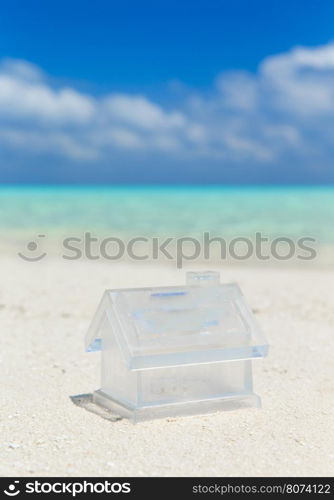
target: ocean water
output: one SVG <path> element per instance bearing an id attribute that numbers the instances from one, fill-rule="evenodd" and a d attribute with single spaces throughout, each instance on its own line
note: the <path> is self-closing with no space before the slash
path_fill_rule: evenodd
<path id="1" fill-rule="evenodd" d="M 140 236 L 199 236 L 205 232 L 227 238 L 240 237 L 253 237 L 257 231 L 270 238 L 285 236 L 294 239 L 305 236 L 316 238 L 319 244 L 334 244 L 334 188 L 330 187 L 166 187 L 0 187 L 0 227 L 3 240 L 41 233 L 57 236 L 82 234 L 87 231 L 93 234 L 129 237 Z"/>

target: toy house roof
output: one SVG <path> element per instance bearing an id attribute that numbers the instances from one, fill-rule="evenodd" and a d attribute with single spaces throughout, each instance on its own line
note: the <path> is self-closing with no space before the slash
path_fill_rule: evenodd
<path id="1" fill-rule="evenodd" d="M 102 325 L 107 325 L 107 331 L 115 337 L 118 345 L 130 370 L 138 370 L 171 366 L 238 360 L 263 357 L 267 354 L 268 348 L 266 340 L 246 303 L 243 295 L 237 284 L 221 284 L 215 272 L 188 273 L 188 284 L 184 286 L 106 290 L 86 336 L 86 350 L 94 351 L 103 349 Z"/>

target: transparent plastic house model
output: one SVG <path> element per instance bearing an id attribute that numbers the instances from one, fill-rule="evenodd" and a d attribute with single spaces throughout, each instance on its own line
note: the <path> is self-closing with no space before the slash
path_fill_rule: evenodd
<path id="1" fill-rule="evenodd" d="M 210 271 L 198 273 L 187 272 L 187 285 L 168 287 L 106 290 L 86 336 L 86 350 L 102 352 L 101 389 L 94 392 L 94 402 L 136 422 L 160 417 L 197 414 L 260 405 L 260 397 L 253 393 L 252 376 L 252 360 L 266 356 L 268 352 L 267 342 L 245 301 L 237 284 L 221 284 L 218 273 Z"/>

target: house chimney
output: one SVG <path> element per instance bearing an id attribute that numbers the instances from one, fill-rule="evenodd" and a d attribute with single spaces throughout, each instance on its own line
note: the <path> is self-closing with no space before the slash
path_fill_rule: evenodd
<path id="1" fill-rule="evenodd" d="M 196 272 L 190 271 L 186 273 L 186 284 L 192 286 L 214 286 L 220 284 L 220 276 L 219 272 L 213 271 L 204 271 Z"/>

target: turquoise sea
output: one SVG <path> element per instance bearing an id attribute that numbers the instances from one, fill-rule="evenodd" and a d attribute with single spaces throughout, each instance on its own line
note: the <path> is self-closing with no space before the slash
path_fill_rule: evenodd
<path id="1" fill-rule="evenodd" d="M 204 232 L 229 238 L 237 236 L 253 237 L 256 232 L 260 232 L 269 237 L 284 236 L 292 238 L 307 236 L 316 238 L 319 244 L 334 244 L 334 187 L 33 187 L 12 187 L 2 186 L 0 190 L 0 226 L 3 240 L 41 233 L 57 236 L 81 234 L 86 231 L 96 234 L 121 235 L 125 237 L 144 236 L 169 236 L 176 237 L 189 235 L 198 236 Z"/>

